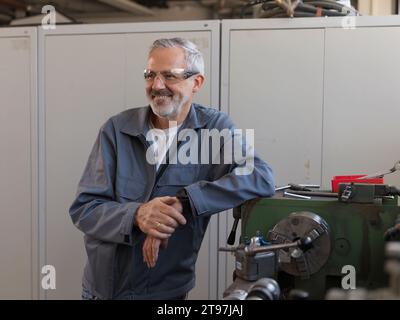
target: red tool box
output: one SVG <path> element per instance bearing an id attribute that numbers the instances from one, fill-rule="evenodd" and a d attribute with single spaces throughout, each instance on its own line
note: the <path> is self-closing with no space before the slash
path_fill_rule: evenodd
<path id="1" fill-rule="evenodd" d="M 338 176 L 334 176 L 331 181 L 332 185 L 332 192 L 338 192 L 338 187 L 339 183 L 349 183 L 353 182 L 356 183 L 377 184 L 381 184 L 385 183 L 383 178 L 378 178 L 360 179 L 360 178 L 368 175 L 363 174 L 365 175 L 358 175 Z"/>

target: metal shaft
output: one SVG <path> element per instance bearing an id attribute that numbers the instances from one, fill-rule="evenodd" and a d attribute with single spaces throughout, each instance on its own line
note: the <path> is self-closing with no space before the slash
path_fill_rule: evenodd
<path id="1" fill-rule="evenodd" d="M 294 247 L 298 247 L 299 245 L 298 241 L 295 242 L 280 244 L 264 246 L 260 247 L 256 247 L 252 248 L 248 246 L 244 249 L 247 255 L 253 255 L 257 253 L 273 251 Z"/>
<path id="2" fill-rule="evenodd" d="M 292 194 L 294 194 L 306 196 L 311 196 L 328 197 L 338 197 L 338 193 L 331 192 L 327 192 L 319 191 L 321 192 L 315 191 L 291 191 Z"/>

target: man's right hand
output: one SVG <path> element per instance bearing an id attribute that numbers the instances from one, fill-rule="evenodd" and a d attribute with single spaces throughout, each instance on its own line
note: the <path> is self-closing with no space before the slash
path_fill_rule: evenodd
<path id="1" fill-rule="evenodd" d="M 160 247 L 164 249 L 167 247 L 168 243 L 168 239 L 165 239 L 161 240 L 147 235 L 142 248 L 143 258 L 144 262 L 146 263 L 148 268 L 154 268 L 158 259 L 158 256 Z"/>
<path id="2" fill-rule="evenodd" d="M 135 218 L 135 223 L 144 233 L 159 239 L 165 239 L 169 238 L 179 224 L 186 225 L 186 220 L 182 214 L 182 207 L 178 199 L 174 197 L 166 196 L 164 197 L 158 197 L 140 206 L 137 210 Z"/>

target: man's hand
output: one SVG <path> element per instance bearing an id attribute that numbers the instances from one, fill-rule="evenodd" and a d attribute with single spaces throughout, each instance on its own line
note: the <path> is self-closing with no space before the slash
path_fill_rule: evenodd
<path id="1" fill-rule="evenodd" d="M 148 235 L 147 236 L 144 242 L 142 250 L 143 254 L 143 259 L 145 263 L 146 263 L 148 268 L 152 268 L 155 267 L 158 258 L 159 248 L 166 248 L 168 244 L 168 239 L 165 239 L 161 240 Z"/>
<path id="2" fill-rule="evenodd" d="M 137 210 L 135 220 L 136 225 L 146 234 L 159 239 L 165 239 L 169 238 L 179 224 L 186 225 L 186 220 L 182 214 L 183 209 L 179 200 L 175 197 L 166 196 L 152 199 L 152 200 L 140 206 Z"/>

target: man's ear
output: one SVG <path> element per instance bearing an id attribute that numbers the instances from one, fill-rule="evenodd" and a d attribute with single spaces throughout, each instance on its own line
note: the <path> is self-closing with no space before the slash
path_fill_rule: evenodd
<path id="1" fill-rule="evenodd" d="M 205 79 L 204 75 L 200 74 L 199 74 L 195 76 L 194 81 L 194 85 L 192 91 L 194 93 L 198 92 L 200 90 L 204 83 Z"/>

